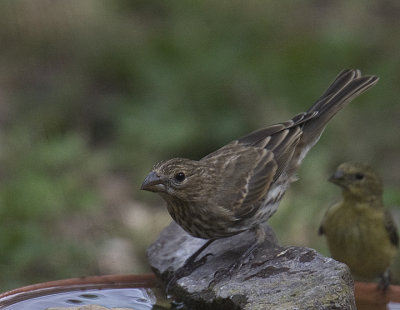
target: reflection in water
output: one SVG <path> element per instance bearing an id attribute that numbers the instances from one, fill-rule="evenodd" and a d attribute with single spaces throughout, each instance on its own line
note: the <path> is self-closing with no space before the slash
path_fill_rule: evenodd
<path id="1" fill-rule="evenodd" d="M 124 288 L 122 289 L 108 289 L 96 290 L 74 291 L 58 293 L 44 296 L 37 297 L 23 301 L 17 303 L 3 308 L 3 310 L 42 310 L 51 307 L 69 307 L 93 304 L 99 305 L 110 308 L 117 307 L 123 307 L 138 310 L 151 310 L 156 301 L 154 295 L 151 290 L 140 288 Z"/>
<path id="2" fill-rule="evenodd" d="M 400 310 L 400 303 L 389 302 L 387 305 L 387 309 L 390 310 Z"/>

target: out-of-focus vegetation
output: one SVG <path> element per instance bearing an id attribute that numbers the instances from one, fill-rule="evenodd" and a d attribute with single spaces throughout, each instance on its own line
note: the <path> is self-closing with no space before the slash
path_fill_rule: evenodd
<path id="1" fill-rule="evenodd" d="M 339 190 L 326 181 L 338 163 L 347 160 L 368 161 L 380 171 L 386 184 L 385 201 L 387 206 L 400 206 L 400 106 L 398 99 L 400 76 L 400 5 L 396 0 L 374 1 L 210 1 L 93 1 L 8 0 L 0 2 L 0 291 L 40 281 L 111 272 L 146 272 L 144 249 L 170 219 L 159 197 L 139 192 L 140 183 L 156 161 L 174 156 L 199 158 L 235 138 L 259 127 L 287 119 L 309 107 L 341 69 L 350 67 L 360 68 L 364 73 L 380 75 L 381 81 L 338 115 L 331 123 L 318 144 L 310 153 L 299 172 L 300 179 L 288 192 L 271 223 L 282 243 L 314 247 L 328 255 L 324 240 L 316 235 L 320 220 L 327 207 L 339 196 Z"/>

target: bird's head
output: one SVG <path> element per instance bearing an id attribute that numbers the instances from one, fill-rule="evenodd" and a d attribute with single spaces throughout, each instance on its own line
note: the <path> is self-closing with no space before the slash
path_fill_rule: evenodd
<path id="1" fill-rule="evenodd" d="M 338 166 L 337 170 L 334 173 L 329 179 L 329 181 L 343 188 L 344 192 L 360 198 L 366 199 L 370 197 L 379 197 L 383 194 L 382 182 L 378 174 L 368 165 L 363 163 L 353 162 L 347 162 Z"/>
<path id="2" fill-rule="evenodd" d="M 207 180 L 206 173 L 207 169 L 201 162 L 182 158 L 176 158 L 160 162 L 155 165 L 152 170 L 147 176 L 140 189 L 158 193 L 167 200 L 172 197 L 184 200 L 194 200 L 200 196 Z"/>

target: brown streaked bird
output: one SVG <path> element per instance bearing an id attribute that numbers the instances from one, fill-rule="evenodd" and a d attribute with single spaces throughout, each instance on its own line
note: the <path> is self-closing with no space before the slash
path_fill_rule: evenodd
<path id="1" fill-rule="evenodd" d="M 158 193 L 167 203 L 167 209 L 174 220 L 186 231 L 195 237 L 209 240 L 185 262 L 184 267 L 194 263 L 197 256 L 212 242 L 217 239 L 227 237 L 249 230 L 254 231 L 256 237 L 254 242 L 242 256 L 241 260 L 237 263 L 239 267 L 259 244 L 263 242 L 265 236 L 260 224 L 265 222 L 276 210 L 280 201 L 289 185 L 295 179 L 294 174 L 309 150 L 318 140 L 329 120 L 340 110 L 353 99 L 378 82 L 377 76 L 362 76 L 360 70 L 343 70 L 326 91 L 308 110 L 295 116 L 290 120 L 257 130 L 230 143 L 199 160 L 176 158 L 157 163 L 142 184 L 141 189 Z"/>
<path id="2" fill-rule="evenodd" d="M 348 265 L 353 275 L 366 279 L 381 278 L 378 287 L 385 291 L 389 284 L 389 267 L 398 250 L 399 242 L 397 228 L 389 211 L 383 207 L 383 189 L 382 182 L 377 172 L 364 163 L 349 162 L 339 165 L 335 173 L 328 180 L 341 187 L 343 200 L 328 209 L 319 228 L 319 234 L 325 234 L 329 249 L 333 258 Z"/>

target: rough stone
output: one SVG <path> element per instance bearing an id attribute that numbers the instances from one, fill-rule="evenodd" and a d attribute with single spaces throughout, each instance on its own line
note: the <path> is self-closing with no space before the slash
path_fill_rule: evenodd
<path id="1" fill-rule="evenodd" d="M 223 277 L 216 282 L 214 276 L 217 271 L 229 266 L 238 259 L 243 252 L 254 239 L 253 232 L 245 232 L 235 236 L 218 240 L 211 244 L 200 256 L 210 253 L 205 264 L 194 270 L 191 274 L 180 279 L 169 290 L 176 300 L 181 301 L 190 309 L 246 309 L 250 310 L 267 309 L 356 309 L 355 304 L 352 277 L 347 266 L 332 259 L 321 255 L 313 249 L 292 246 L 282 247 L 277 244 L 276 238 L 271 228 L 265 224 L 266 240 L 258 249 L 251 260 L 239 269 L 234 271 L 229 277 Z M 190 236 L 175 223 L 171 223 L 168 227 L 163 230 L 158 239 L 148 248 L 147 252 L 150 264 L 157 277 L 165 284 L 173 272 L 183 265 L 184 261 L 207 241 Z"/>

